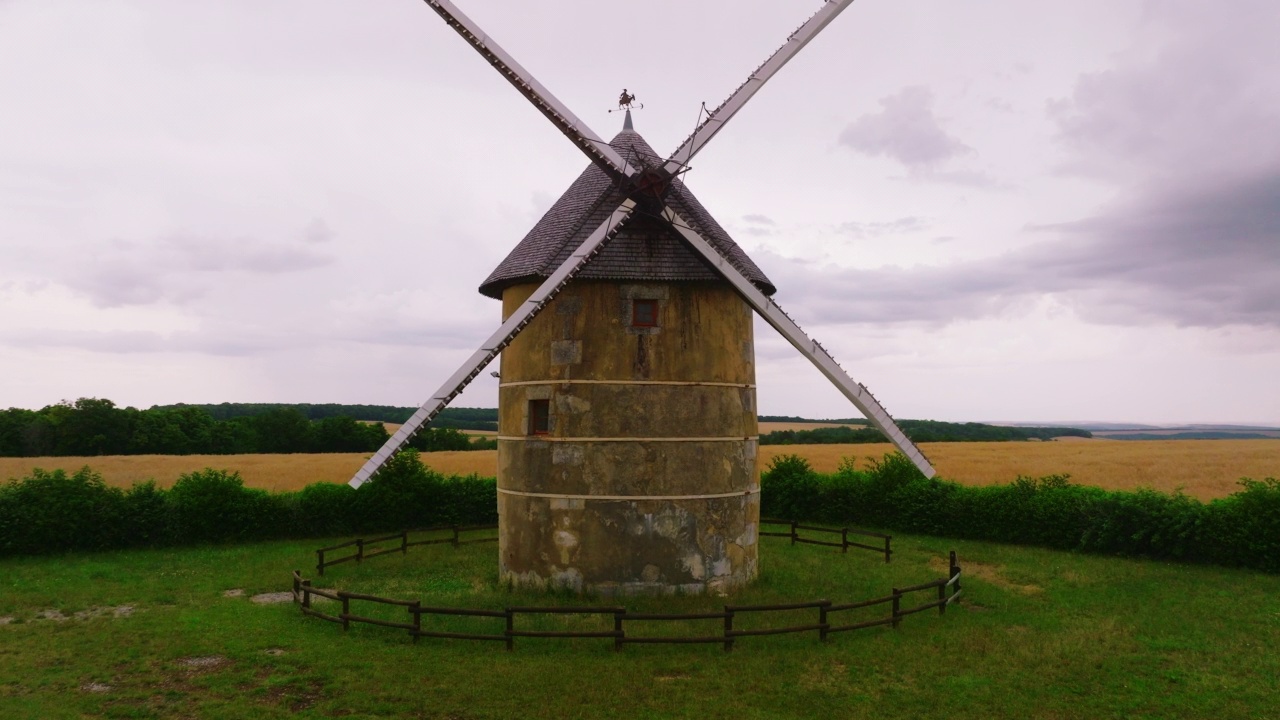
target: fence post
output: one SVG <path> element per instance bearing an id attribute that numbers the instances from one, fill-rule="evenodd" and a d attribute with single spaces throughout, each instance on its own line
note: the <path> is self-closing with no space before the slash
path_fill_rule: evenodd
<path id="1" fill-rule="evenodd" d="M 302 607 L 310 609 L 311 605 L 311 598 L 310 594 L 311 582 L 310 580 L 302 580 L 302 590 L 303 594 Z"/>
<path id="2" fill-rule="evenodd" d="M 896 587 L 892 589 L 892 626 L 895 631 L 898 627 L 900 622 L 900 602 L 902 595 L 901 591 Z"/>
<path id="3" fill-rule="evenodd" d="M 363 539 L 357 539 L 356 542 L 357 548 L 357 552 L 356 559 L 358 563 L 362 562 L 363 557 L 364 553 L 364 543 Z"/>
<path id="4" fill-rule="evenodd" d="M 350 612 L 349 603 L 349 599 L 343 590 L 338 592 L 342 602 L 342 616 L 341 616 L 344 632 L 349 630 L 349 616 Z"/>
<path id="5" fill-rule="evenodd" d="M 325 565 L 324 560 L 324 552 L 326 552 L 322 549 L 316 551 L 318 560 L 316 567 L 319 575 L 324 576 L 324 569 Z"/>
<path id="6" fill-rule="evenodd" d="M 513 650 L 514 636 L 512 633 L 514 632 L 514 614 L 511 608 L 509 607 L 505 609 L 506 628 L 504 633 L 506 637 L 506 648 L 509 652 Z"/>
<path id="7" fill-rule="evenodd" d="M 415 645 L 418 642 L 421 629 L 421 611 L 420 613 L 421 604 L 421 600 L 415 600 L 408 609 L 413 618 L 412 622 L 413 626 L 412 635 L 412 641 Z"/>
<path id="8" fill-rule="evenodd" d="M 886 564 L 890 563 L 891 557 L 891 549 L 890 544 L 891 540 L 891 536 L 886 536 L 884 542 L 884 552 L 885 560 Z"/>
<path id="9" fill-rule="evenodd" d="M 954 578 L 962 571 L 958 565 L 956 552 L 952 550 L 949 555 L 949 561 L 950 565 L 949 572 L 949 580 Z M 955 581 L 952 593 L 960 592 L 961 587 L 961 581 Z"/>
<path id="10" fill-rule="evenodd" d="M 793 519 L 790 524 L 790 537 L 791 545 L 796 544 L 797 538 L 797 522 Z"/>
<path id="11" fill-rule="evenodd" d="M 615 651 L 621 651 L 624 640 L 623 620 L 626 610 L 614 611 L 614 647 Z"/>
<path id="12" fill-rule="evenodd" d="M 831 604 L 830 600 L 822 600 L 819 609 L 819 621 L 820 627 L 819 629 L 820 641 L 825 642 L 827 639 L 829 627 L 828 616 L 828 611 Z"/>
<path id="13" fill-rule="evenodd" d="M 402 541 L 401 546 L 402 555 L 407 554 L 408 540 L 408 531 L 402 531 L 401 536 Z"/>
<path id="14" fill-rule="evenodd" d="M 842 553 L 846 555 L 849 545 L 847 537 L 848 533 L 848 528 L 842 528 Z"/>
<path id="15" fill-rule="evenodd" d="M 733 622 L 734 612 L 727 606 L 725 606 L 724 631 L 724 651 L 728 652 L 732 650 L 734 642 L 734 638 L 732 634 L 733 630 Z"/>

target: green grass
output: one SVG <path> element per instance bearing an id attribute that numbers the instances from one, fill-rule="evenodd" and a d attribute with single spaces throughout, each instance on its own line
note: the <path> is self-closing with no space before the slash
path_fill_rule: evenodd
<path id="1" fill-rule="evenodd" d="M 763 538 L 761 582 L 732 602 L 763 603 L 826 597 L 835 601 L 863 599 L 944 574 L 946 550 L 956 548 L 966 569 L 964 600 L 941 618 L 930 611 L 906 618 L 899 629 L 878 628 L 837 635 L 822 645 L 814 635 L 743 638 L 731 654 L 715 646 L 631 646 L 616 654 L 608 640 L 519 639 L 513 654 L 496 644 L 424 639 L 414 646 L 403 631 L 358 625 L 345 635 L 338 625 L 302 617 L 293 604 L 256 606 L 246 595 L 288 589 L 289 570 L 311 566 L 320 541 L 19 559 L 0 562 L 0 616 L 15 620 L 0 627 L 0 715 L 4 718 L 328 717 L 501 718 L 907 718 L 949 716 L 976 718 L 1274 717 L 1280 662 L 1280 577 L 1219 568 L 1164 564 L 932 538 L 897 536 L 895 562 L 885 566 L 873 552 L 840 553 Z M 446 605 L 482 607 L 579 603 L 569 596 L 510 592 L 497 585 L 494 545 L 432 546 L 334 568 L 316 584 Z M 723 599 L 680 597 L 621 601 L 635 611 L 717 610 Z M 525 627 L 592 627 L 592 618 L 569 616 L 521 624 Z M 73 617 L 77 611 L 134 605 L 128 617 Z M 494 631 L 502 620 L 459 620 L 450 628 Z M 74 618 L 63 621 L 36 618 L 50 608 Z M 221 657 L 215 665 L 191 666 L 183 659 Z M 717 631 L 716 621 L 682 632 Z M 246 597 L 222 597 L 231 588 L 244 588 Z"/>

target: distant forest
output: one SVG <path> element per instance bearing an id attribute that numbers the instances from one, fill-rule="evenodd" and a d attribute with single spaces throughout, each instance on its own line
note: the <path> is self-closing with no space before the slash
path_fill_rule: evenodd
<path id="1" fill-rule="evenodd" d="M 0 456 L 17 457 L 127 455 L 153 454 L 168 455 L 211 454 L 374 452 L 390 437 L 378 418 L 367 418 L 331 411 L 335 408 L 353 409 L 367 406 L 246 404 L 157 406 L 144 410 L 118 407 L 108 399 L 83 398 L 34 410 L 12 408 L 0 412 Z M 413 438 L 410 446 L 423 451 L 490 449 L 497 446 L 492 439 L 470 438 L 456 428 L 443 428 L 437 423 Z M 390 422 L 406 420 L 413 408 L 382 408 L 401 412 Z M 496 410 L 485 412 L 496 420 Z M 222 411 L 216 416 L 211 407 Z M 314 410 L 305 414 L 301 408 Z"/>
<path id="2" fill-rule="evenodd" d="M 226 420 L 260 415 L 271 410 L 288 409 L 296 410 L 309 420 L 322 420 L 333 417 L 348 417 L 360 420 L 396 423 L 403 423 L 419 408 L 377 405 L 237 403 L 223 403 L 214 405 L 192 405 L 182 404 L 152 407 L 161 410 L 184 408 L 197 408 L 205 411 L 216 420 Z M 497 430 L 498 412 L 496 408 L 445 408 L 431 424 L 436 428 L 452 428 L 464 430 Z"/>
<path id="3" fill-rule="evenodd" d="M 0 456 L 17 457 L 161 454 L 166 455 L 209 454 L 374 452 L 389 438 L 382 422 L 404 422 L 416 408 L 387 406 L 320 404 L 240 404 L 155 406 L 144 410 L 116 406 L 111 400 L 86 398 L 33 410 L 11 408 L 0 412 Z M 917 442 L 1013 441 L 1071 436 L 1092 437 L 1089 431 L 1072 428 L 995 426 L 976 423 L 952 423 L 906 419 L 899 423 L 908 437 Z M 420 451 L 493 449 L 497 445 L 493 438 L 469 438 L 462 430 L 496 430 L 497 410 L 492 408 L 448 408 L 425 430 L 416 435 L 409 444 Z M 884 442 L 881 432 L 866 426 L 771 432 L 760 437 L 763 445 L 858 443 Z M 761 416 L 763 422 L 815 422 L 797 417 Z"/>
<path id="4" fill-rule="evenodd" d="M 1020 427 L 998 426 L 976 423 L 957 423 L 923 420 L 899 420 L 898 425 L 913 442 L 984 442 L 1046 440 L 1064 436 L 1093 437 L 1089 431 L 1075 428 L 1055 427 Z M 888 441 L 880 431 L 871 427 L 831 427 L 806 430 L 788 430 L 771 432 L 760 436 L 760 445 L 876 443 Z M 815 422 L 795 419 L 780 420 L 766 419 L 777 416 L 761 416 L 761 421 L 778 422 Z M 835 419 L 821 422 L 843 422 Z"/>
<path id="5" fill-rule="evenodd" d="M 824 419 L 812 419 L 795 416 L 785 416 L 761 415 L 757 419 L 762 422 L 815 423 L 847 424 L 862 425 L 869 425 L 869 421 L 864 418 Z"/>

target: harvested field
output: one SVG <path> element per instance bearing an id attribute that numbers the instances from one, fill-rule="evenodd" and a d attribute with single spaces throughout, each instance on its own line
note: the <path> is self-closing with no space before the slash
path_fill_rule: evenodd
<path id="1" fill-rule="evenodd" d="M 469 429 L 461 431 L 470 436 L 493 436 L 497 434 L 497 430 L 480 430 Z M 403 425 L 399 423 L 381 423 L 389 434 L 394 434 Z"/>
<path id="2" fill-rule="evenodd" d="M 13 478 L 25 475 L 34 467 L 74 471 L 86 465 L 101 473 L 108 484 L 124 487 L 152 479 L 161 487 L 171 487 L 180 475 L 207 468 L 227 469 L 239 472 L 247 486 L 276 491 L 296 490 L 315 482 L 347 482 L 369 455 L 361 453 L 339 453 L 335 454 L 271 454 L 166 456 L 152 455 L 83 457 L 0 458 L 0 478 Z M 496 469 L 496 451 L 458 451 L 423 454 L 432 468 L 447 474 L 469 474 L 475 472 L 493 476 Z"/>
<path id="3" fill-rule="evenodd" d="M 1238 489 L 1238 478 L 1280 477 L 1280 440 L 1194 440 L 1125 442 L 1081 439 L 1046 442 L 940 443 L 922 445 L 942 477 L 973 485 L 1004 484 L 1020 475 L 1035 476 L 1069 473 L 1075 483 L 1127 490 L 1146 486 L 1169 492 L 1181 487 L 1188 495 L 1204 500 L 1224 496 Z M 167 488 L 181 474 L 209 467 L 238 470 L 248 486 L 276 491 L 295 490 L 314 482 L 345 482 L 363 464 L 366 454 L 296 454 L 274 455 L 115 456 L 63 458 L 0 458 L 0 478 L 21 477 L 35 468 L 76 470 L 86 465 L 101 473 L 109 484 L 125 487 L 151 478 Z M 763 446 L 761 450 L 762 468 L 777 455 L 793 453 L 805 457 L 820 472 L 834 472 L 843 457 L 855 457 L 859 465 L 893 450 L 888 444 Z M 424 463 L 443 473 L 495 475 L 497 451 L 431 452 L 423 455 Z"/>
<path id="4" fill-rule="evenodd" d="M 1143 486 L 1171 493 L 1180 488 L 1188 495 L 1204 500 L 1225 496 L 1239 489 L 1237 483 L 1241 477 L 1280 477 L 1280 440 L 1193 440 L 1125 442 L 1081 439 L 1041 442 L 942 443 L 922 444 L 922 448 L 942 477 L 969 485 L 1006 484 L 1020 475 L 1038 477 L 1053 474 L 1070 474 L 1072 483 L 1129 491 Z M 878 458 L 894 449 L 888 443 L 859 445 L 777 445 L 760 447 L 762 468 L 775 456 L 792 453 L 805 457 L 820 472 L 834 472 L 843 457 L 853 456 L 861 467 L 867 458 Z"/>

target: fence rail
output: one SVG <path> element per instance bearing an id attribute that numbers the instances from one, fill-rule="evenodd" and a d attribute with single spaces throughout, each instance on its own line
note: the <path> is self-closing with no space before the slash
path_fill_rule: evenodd
<path id="1" fill-rule="evenodd" d="M 840 548 L 842 553 L 847 553 L 850 547 L 868 550 L 883 554 L 886 563 L 890 563 L 892 554 L 891 544 L 892 536 L 874 532 L 847 527 L 839 528 L 832 528 L 801 524 L 796 521 L 767 518 L 760 519 L 761 525 L 784 525 L 789 526 L 788 532 L 762 531 L 758 534 L 762 536 L 785 537 L 790 538 L 791 544 L 808 544 Z M 801 530 L 805 531 L 840 535 L 840 541 L 822 540 L 798 535 Z M 874 545 L 851 541 L 849 535 L 876 538 L 883 542 L 878 545 Z"/>
<path id="2" fill-rule="evenodd" d="M 363 560 L 394 552 L 405 554 L 409 547 L 448 543 L 455 547 L 468 544 L 498 541 L 498 537 L 487 537 L 462 539 L 462 533 L 490 530 L 498 530 L 498 524 L 465 526 L 453 525 L 410 530 L 371 539 L 356 539 L 316 550 L 317 559 L 316 570 L 320 576 L 324 576 L 325 568 L 352 561 L 359 563 Z M 451 533 L 450 537 L 410 540 L 410 534 L 438 533 L 447 531 Z M 354 554 L 334 558 L 325 554 L 355 546 Z M 399 544 L 391 547 L 378 547 L 369 552 L 369 547 L 398 539 Z"/>
<path id="3" fill-rule="evenodd" d="M 896 629 L 904 617 L 935 608 L 942 614 L 961 594 L 961 571 L 955 552 L 951 550 L 948 576 L 912 586 L 892 589 L 889 595 L 868 600 L 837 604 L 824 600 L 767 605 L 725 605 L 722 612 L 678 613 L 633 613 L 620 606 L 511 606 L 500 610 L 422 606 L 418 600 L 392 599 L 341 590 L 317 588 L 296 569 L 292 575 L 294 601 L 305 615 L 340 624 L 347 631 L 353 622 L 407 630 L 415 643 L 420 637 L 485 641 L 504 641 L 507 650 L 513 650 L 515 638 L 612 639 L 615 650 L 620 650 L 627 644 L 656 644 L 713 643 L 722 644 L 725 651 L 731 651 L 739 638 L 815 632 L 822 642 L 832 633 L 888 625 Z M 603 615 L 613 617 L 612 630 L 542 630 L 517 627 L 518 617 Z M 627 635 L 627 624 L 710 621 L 720 620 L 723 628 L 719 634 L 659 636 Z M 503 627 L 487 634 L 424 629 L 422 616 L 459 616 L 502 619 Z M 735 627 L 735 619 L 740 615 L 774 616 L 779 613 L 797 613 L 817 610 L 816 622 L 766 627 Z M 408 622 L 400 622 L 354 614 L 350 608 L 353 601 L 407 608 Z M 886 605 L 891 605 L 890 615 L 841 624 L 832 624 L 832 614 Z M 313 596 L 341 602 L 341 614 L 322 613 L 312 607 Z M 936 589 L 936 599 L 903 609 L 903 597 Z M 407 542 L 407 532 L 381 539 L 401 538 L 402 549 Z M 326 549 L 363 545 L 355 541 Z"/>

